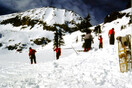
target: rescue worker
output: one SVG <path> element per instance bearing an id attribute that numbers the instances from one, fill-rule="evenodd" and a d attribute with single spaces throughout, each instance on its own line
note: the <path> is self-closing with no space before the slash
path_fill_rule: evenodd
<path id="1" fill-rule="evenodd" d="M 56 58 L 58 61 L 60 54 L 61 56 L 61 48 L 57 47 L 53 49 L 55 50 L 53 51 L 56 51 Z"/>
<path id="2" fill-rule="evenodd" d="M 99 39 L 98 37 L 99 43 L 99 48 L 103 48 L 103 40 L 102 35 L 99 35 Z"/>
<path id="3" fill-rule="evenodd" d="M 30 47 L 29 50 L 29 57 L 31 61 L 31 64 L 33 64 L 33 60 L 36 65 L 36 55 L 35 57 L 36 50 L 35 50 Z"/>
<path id="4" fill-rule="evenodd" d="M 112 29 L 110 29 L 108 33 L 109 39 L 109 41 L 110 45 L 114 45 L 115 39 L 115 32 L 113 27 Z"/>
<path id="5" fill-rule="evenodd" d="M 93 38 L 91 34 L 91 30 L 90 30 L 88 31 L 87 31 L 85 36 L 84 37 L 85 42 L 83 46 L 84 46 L 84 52 L 89 51 L 91 48 L 91 43 L 93 42 Z"/>

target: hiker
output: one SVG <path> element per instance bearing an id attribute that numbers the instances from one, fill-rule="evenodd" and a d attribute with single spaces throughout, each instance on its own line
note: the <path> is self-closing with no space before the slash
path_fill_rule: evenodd
<path id="1" fill-rule="evenodd" d="M 30 47 L 29 50 L 29 57 L 31 61 L 31 64 L 33 64 L 33 60 L 36 65 L 36 55 L 35 57 L 36 50 L 35 50 Z"/>
<path id="2" fill-rule="evenodd" d="M 53 49 L 55 50 L 53 51 L 56 51 L 56 58 L 58 61 L 60 54 L 61 56 L 61 48 L 57 47 Z"/>
<path id="3" fill-rule="evenodd" d="M 113 27 L 112 29 L 110 29 L 108 33 L 109 39 L 109 41 L 110 45 L 114 45 L 115 39 L 114 35 L 115 37 L 115 32 Z"/>
<path id="4" fill-rule="evenodd" d="M 91 48 L 91 43 L 93 42 L 93 38 L 91 34 L 91 30 L 88 30 L 86 33 L 86 35 L 84 37 L 85 42 L 83 46 L 84 46 L 84 52 L 89 51 Z"/>
<path id="5" fill-rule="evenodd" d="M 99 49 L 102 48 L 103 48 L 103 40 L 102 35 L 99 35 L 99 39 L 98 37 L 99 43 Z"/>

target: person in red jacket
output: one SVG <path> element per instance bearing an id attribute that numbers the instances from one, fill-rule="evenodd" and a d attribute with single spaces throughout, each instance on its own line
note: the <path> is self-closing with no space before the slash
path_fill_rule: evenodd
<path id="1" fill-rule="evenodd" d="M 31 62 L 32 65 L 34 60 L 35 65 L 36 63 L 36 55 L 35 57 L 36 50 L 35 50 L 30 47 L 29 50 L 29 55 Z"/>
<path id="2" fill-rule="evenodd" d="M 61 48 L 57 47 L 53 50 L 56 51 L 56 58 L 58 61 L 60 54 L 61 56 Z"/>
<path id="3" fill-rule="evenodd" d="M 103 40 L 102 35 L 99 35 L 99 39 L 98 37 L 99 43 L 99 48 L 103 48 Z"/>
<path id="4" fill-rule="evenodd" d="M 110 45 L 114 45 L 115 39 L 115 32 L 113 27 L 112 29 L 110 29 L 108 33 Z"/>

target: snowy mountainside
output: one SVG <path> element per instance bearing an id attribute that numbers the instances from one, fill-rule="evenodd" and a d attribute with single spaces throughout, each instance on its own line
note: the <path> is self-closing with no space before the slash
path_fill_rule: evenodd
<path id="1" fill-rule="evenodd" d="M 128 17 L 124 16 L 124 17 L 105 24 L 100 24 L 101 26 L 102 31 L 101 35 L 103 36 L 103 49 L 99 49 L 98 46 L 99 42 L 98 40 L 98 36 L 96 36 L 92 31 L 92 34 L 94 38 L 94 42 L 92 45 L 92 49 L 88 52 L 75 52 L 74 49 L 77 50 L 83 50 L 82 45 L 84 41 L 82 41 L 81 36 L 83 33 L 79 31 L 74 32 L 70 34 L 69 33 L 64 36 L 65 46 L 61 46 L 62 52 L 62 53 L 59 60 L 55 60 L 56 58 L 55 53 L 52 48 L 53 42 L 51 42 L 44 47 L 39 47 L 33 46 L 37 51 L 36 55 L 37 59 L 37 64 L 31 65 L 30 66 L 30 61 L 28 58 L 28 50 L 23 51 L 25 52 L 19 53 L 15 52 L 10 52 L 4 49 L 5 50 L 0 50 L 0 88 L 89 88 L 131 88 L 132 86 L 132 70 L 127 71 L 129 72 L 121 73 L 119 68 L 118 49 L 118 45 L 117 41 L 115 41 L 115 45 L 109 45 L 108 32 L 108 30 L 112 27 L 116 28 L 115 29 L 115 36 L 121 35 L 123 36 L 129 34 L 131 34 L 131 30 L 132 24 L 126 24 L 129 23 L 130 17 Z M 38 36 L 34 32 L 30 33 L 28 29 L 27 31 L 22 30 L 21 32 L 28 32 L 33 35 Z M 126 27 L 121 30 L 121 25 L 126 25 Z M 130 8 L 126 11 L 124 12 L 128 13 L 131 12 Z M 78 38 L 78 42 L 76 42 L 77 37 Z M 7 37 L 2 40 L 9 38 Z M 3 27 L 1 26 L 0 26 L 1 29 Z"/>
<path id="2" fill-rule="evenodd" d="M 63 27 L 67 26 L 70 28 L 76 27 L 76 24 L 81 22 L 82 18 L 77 14 L 71 11 L 66 10 L 64 9 L 60 9 L 48 7 L 44 7 L 42 8 L 38 8 L 29 10 L 24 12 L 11 14 L 7 15 L 0 16 L 0 36 L 1 34 L 0 41 L 0 46 L 2 49 L 7 48 L 10 50 L 21 50 L 27 48 L 29 47 L 27 46 L 35 46 L 39 45 L 38 48 L 40 45 L 43 46 L 53 40 L 54 36 L 55 27 L 54 24 L 58 24 L 57 25 Z"/>
<path id="3" fill-rule="evenodd" d="M 6 20 L 14 17 L 19 16 L 21 20 L 25 17 L 28 17 L 32 20 L 36 20 L 44 22 L 48 25 L 53 26 L 53 24 L 65 24 L 65 22 L 69 22 L 70 25 L 72 25 L 71 21 L 72 23 L 72 21 L 76 23 L 77 23 L 81 22 L 82 18 L 83 17 L 81 17 L 77 14 L 72 11 L 67 10 L 63 9 L 60 9 L 48 7 L 44 7 L 42 8 L 38 8 L 29 10 L 24 12 L 11 14 L 7 15 L 0 16 L 1 20 L 0 18 L 0 22 L 4 20 Z"/>

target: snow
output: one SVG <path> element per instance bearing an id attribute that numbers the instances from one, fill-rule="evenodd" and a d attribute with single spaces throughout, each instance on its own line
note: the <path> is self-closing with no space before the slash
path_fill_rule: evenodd
<path id="1" fill-rule="evenodd" d="M 32 31 L 30 30 L 18 30 L 18 28 L 14 27 L 13 27 L 9 24 L 5 26 L 4 25 L 0 25 L 0 34 L 2 34 L 2 38 L 0 38 L 0 42 L 4 43 L 5 46 L 9 44 L 14 44 L 20 42 L 28 42 L 28 47 L 31 46 L 35 49 L 37 50 L 36 56 L 37 58 L 37 64 L 30 65 L 30 61 L 28 55 L 28 49 L 26 49 L 21 53 L 16 52 L 15 50 L 11 51 L 9 51 L 2 46 L 0 49 L 0 88 L 131 88 L 132 86 L 132 69 L 127 72 L 121 73 L 119 67 L 118 48 L 117 41 L 115 41 L 115 45 L 109 45 L 108 34 L 108 30 L 112 28 L 113 26 L 115 29 L 115 35 L 116 37 L 120 35 L 123 36 L 129 34 L 131 34 L 131 30 L 132 24 L 128 25 L 126 25 L 126 29 L 120 30 L 122 25 L 124 21 L 128 23 L 129 19 L 124 17 L 125 18 L 119 19 L 118 19 L 110 23 L 105 24 L 101 24 L 102 31 L 101 35 L 103 36 L 103 49 L 99 49 L 98 46 L 99 40 L 98 42 L 97 36 L 96 36 L 92 33 L 94 37 L 94 42 L 92 45 L 93 48 L 88 52 L 77 52 L 78 54 L 72 49 L 72 47 L 76 50 L 83 50 L 82 46 L 83 42 L 82 40 L 81 42 L 81 35 L 84 34 L 79 31 L 75 32 L 71 34 L 67 34 L 64 36 L 65 46 L 62 46 L 62 53 L 59 60 L 55 60 L 55 53 L 53 50 L 53 42 L 50 43 L 44 47 L 29 44 L 28 39 L 33 38 L 41 37 L 43 36 L 47 36 L 52 39 L 53 39 L 53 32 L 43 31 L 40 26 L 37 30 L 36 25 L 35 27 Z M 9 42 L 10 39 L 14 39 L 14 41 Z M 76 42 L 76 38 L 78 38 L 78 42 Z"/>
<path id="2" fill-rule="evenodd" d="M 3 19 L 4 20 L 18 16 L 21 16 L 21 19 L 26 16 L 27 17 L 31 18 L 29 19 L 39 20 L 47 23 L 47 25 L 53 26 L 53 24 L 63 24 L 66 22 L 64 21 L 72 22 L 70 21 L 75 21 L 76 23 L 80 23 L 82 18 L 77 14 L 74 13 L 74 12 L 63 9 L 60 9 L 48 7 L 44 7 L 42 8 L 38 8 L 29 10 L 24 12 L 11 14 L 7 15 L 0 16 L 0 23 Z"/>

